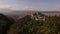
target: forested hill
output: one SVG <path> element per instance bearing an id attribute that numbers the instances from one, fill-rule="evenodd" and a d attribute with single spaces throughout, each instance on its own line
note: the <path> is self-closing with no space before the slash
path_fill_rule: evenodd
<path id="1" fill-rule="evenodd" d="M 15 23 L 11 27 L 9 31 L 8 34 L 60 34 L 60 16 L 57 17 L 57 16 L 51 16 L 51 17 L 49 16 L 49 17 L 45 16 L 47 19 L 45 21 L 43 21 L 39 19 L 36 20 L 36 19 L 31 18 L 31 15 L 28 15 L 20 19 L 20 20 L 17 21 L 17 23 Z M 40 14 L 40 17 L 42 16 L 43 17 L 44 15 Z M 38 17 L 39 18 L 38 16 L 35 16 L 35 17 Z M 36 14 L 33 14 L 36 15 Z M 34 16 L 33 17 L 34 17 Z M 58 19 L 58 20 L 57 20 Z"/>
<path id="2" fill-rule="evenodd" d="M 4 15 L 0 13 L 0 34 L 7 34 L 7 32 L 10 28 L 10 27 L 15 21 L 11 18 Z"/>
<path id="3" fill-rule="evenodd" d="M 33 13 L 35 14 L 27 15 L 21 18 L 16 22 L 12 19 L 14 18 L 8 17 L 6 15 L 0 14 L 0 34 L 60 34 L 60 16 L 45 16 L 44 14 L 38 13 Z"/>

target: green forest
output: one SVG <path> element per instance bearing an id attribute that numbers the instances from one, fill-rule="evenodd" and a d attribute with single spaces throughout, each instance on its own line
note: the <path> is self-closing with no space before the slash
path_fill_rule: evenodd
<path id="1" fill-rule="evenodd" d="M 38 15 L 45 16 L 45 21 L 41 20 L 36 20 L 30 17 L 32 16 L 28 15 L 25 15 L 27 16 L 20 18 L 16 23 L 14 19 L 5 15 L 1 14 L 0 15 L 0 34 L 60 34 L 60 16 L 55 16 L 57 15 L 53 16 L 47 16 L 43 14 L 38 13 L 40 14 Z M 36 15 L 35 13 L 34 15 Z"/>

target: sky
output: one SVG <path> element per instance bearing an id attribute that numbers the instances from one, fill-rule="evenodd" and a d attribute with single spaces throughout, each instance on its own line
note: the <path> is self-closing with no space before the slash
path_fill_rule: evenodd
<path id="1" fill-rule="evenodd" d="M 60 11 L 60 0 L 0 0 L 0 9 L 9 8 L 7 9 L 18 10 L 32 10 L 45 11 L 56 11 L 54 10 Z"/>

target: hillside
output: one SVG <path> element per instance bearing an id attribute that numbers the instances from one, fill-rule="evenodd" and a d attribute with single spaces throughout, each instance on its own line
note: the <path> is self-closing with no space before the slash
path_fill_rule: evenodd
<path id="1" fill-rule="evenodd" d="M 7 32 L 10 28 L 10 27 L 15 21 L 10 17 L 8 17 L 2 14 L 0 14 L 0 34 L 7 34 Z"/>
<path id="2" fill-rule="evenodd" d="M 19 18 L 17 17 L 14 19 L 15 16 L 18 16 L 18 15 L 14 14 L 15 15 L 14 17 L 11 17 L 10 15 L 6 15 L 6 14 L 0 14 L 0 34 L 60 34 L 60 16 L 55 15 L 55 16 L 46 16 L 46 15 L 40 12 L 38 12 L 36 13 L 36 12 L 31 14 L 28 14 L 20 18 L 20 17 Z M 13 16 L 13 14 L 11 14 Z M 17 20 L 17 18 L 19 19 Z M 20 13 L 19 16 L 20 16 Z M 18 14 L 18 13 L 17 13 Z"/>
<path id="3" fill-rule="evenodd" d="M 46 21 L 36 20 L 32 18 L 31 19 L 31 15 L 28 15 L 20 19 L 15 23 L 12 25 L 8 33 L 9 34 L 60 34 L 60 16 L 56 17 L 58 16 L 54 16 L 46 17 L 47 18 Z M 41 15 L 43 14 L 39 14 Z M 35 13 L 35 15 L 36 15 L 36 14 Z M 44 16 L 45 16 L 45 15 L 44 14 Z M 36 17 L 37 19 L 37 16 Z M 41 17 L 42 16 L 40 16 L 40 17 Z M 58 19 L 58 20 L 57 21 L 57 19 Z"/>

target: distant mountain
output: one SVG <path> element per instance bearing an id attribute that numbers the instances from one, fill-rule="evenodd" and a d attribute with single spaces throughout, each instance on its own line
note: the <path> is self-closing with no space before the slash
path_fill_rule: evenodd
<path id="1" fill-rule="evenodd" d="M 6 8 L 2 9 L 4 8 L 0 9 L 0 13 L 3 12 L 1 13 L 8 12 L 13 11 L 13 10 Z"/>
<path id="2" fill-rule="evenodd" d="M 22 10 L 24 11 L 20 10 L 13 10 L 6 8 L 2 9 L 0 9 L 0 13 L 2 13 L 6 15 L 14 18 L 15 19 L 17 18 L 21 18 L 27 15 L 33 14 L 34 13 L 38 13 L 39 12 L 48 16 L 60 15 L 60 11 L 34 11 L 30 10 L 28 11 L 24 10 L 26 11 Z"/>

